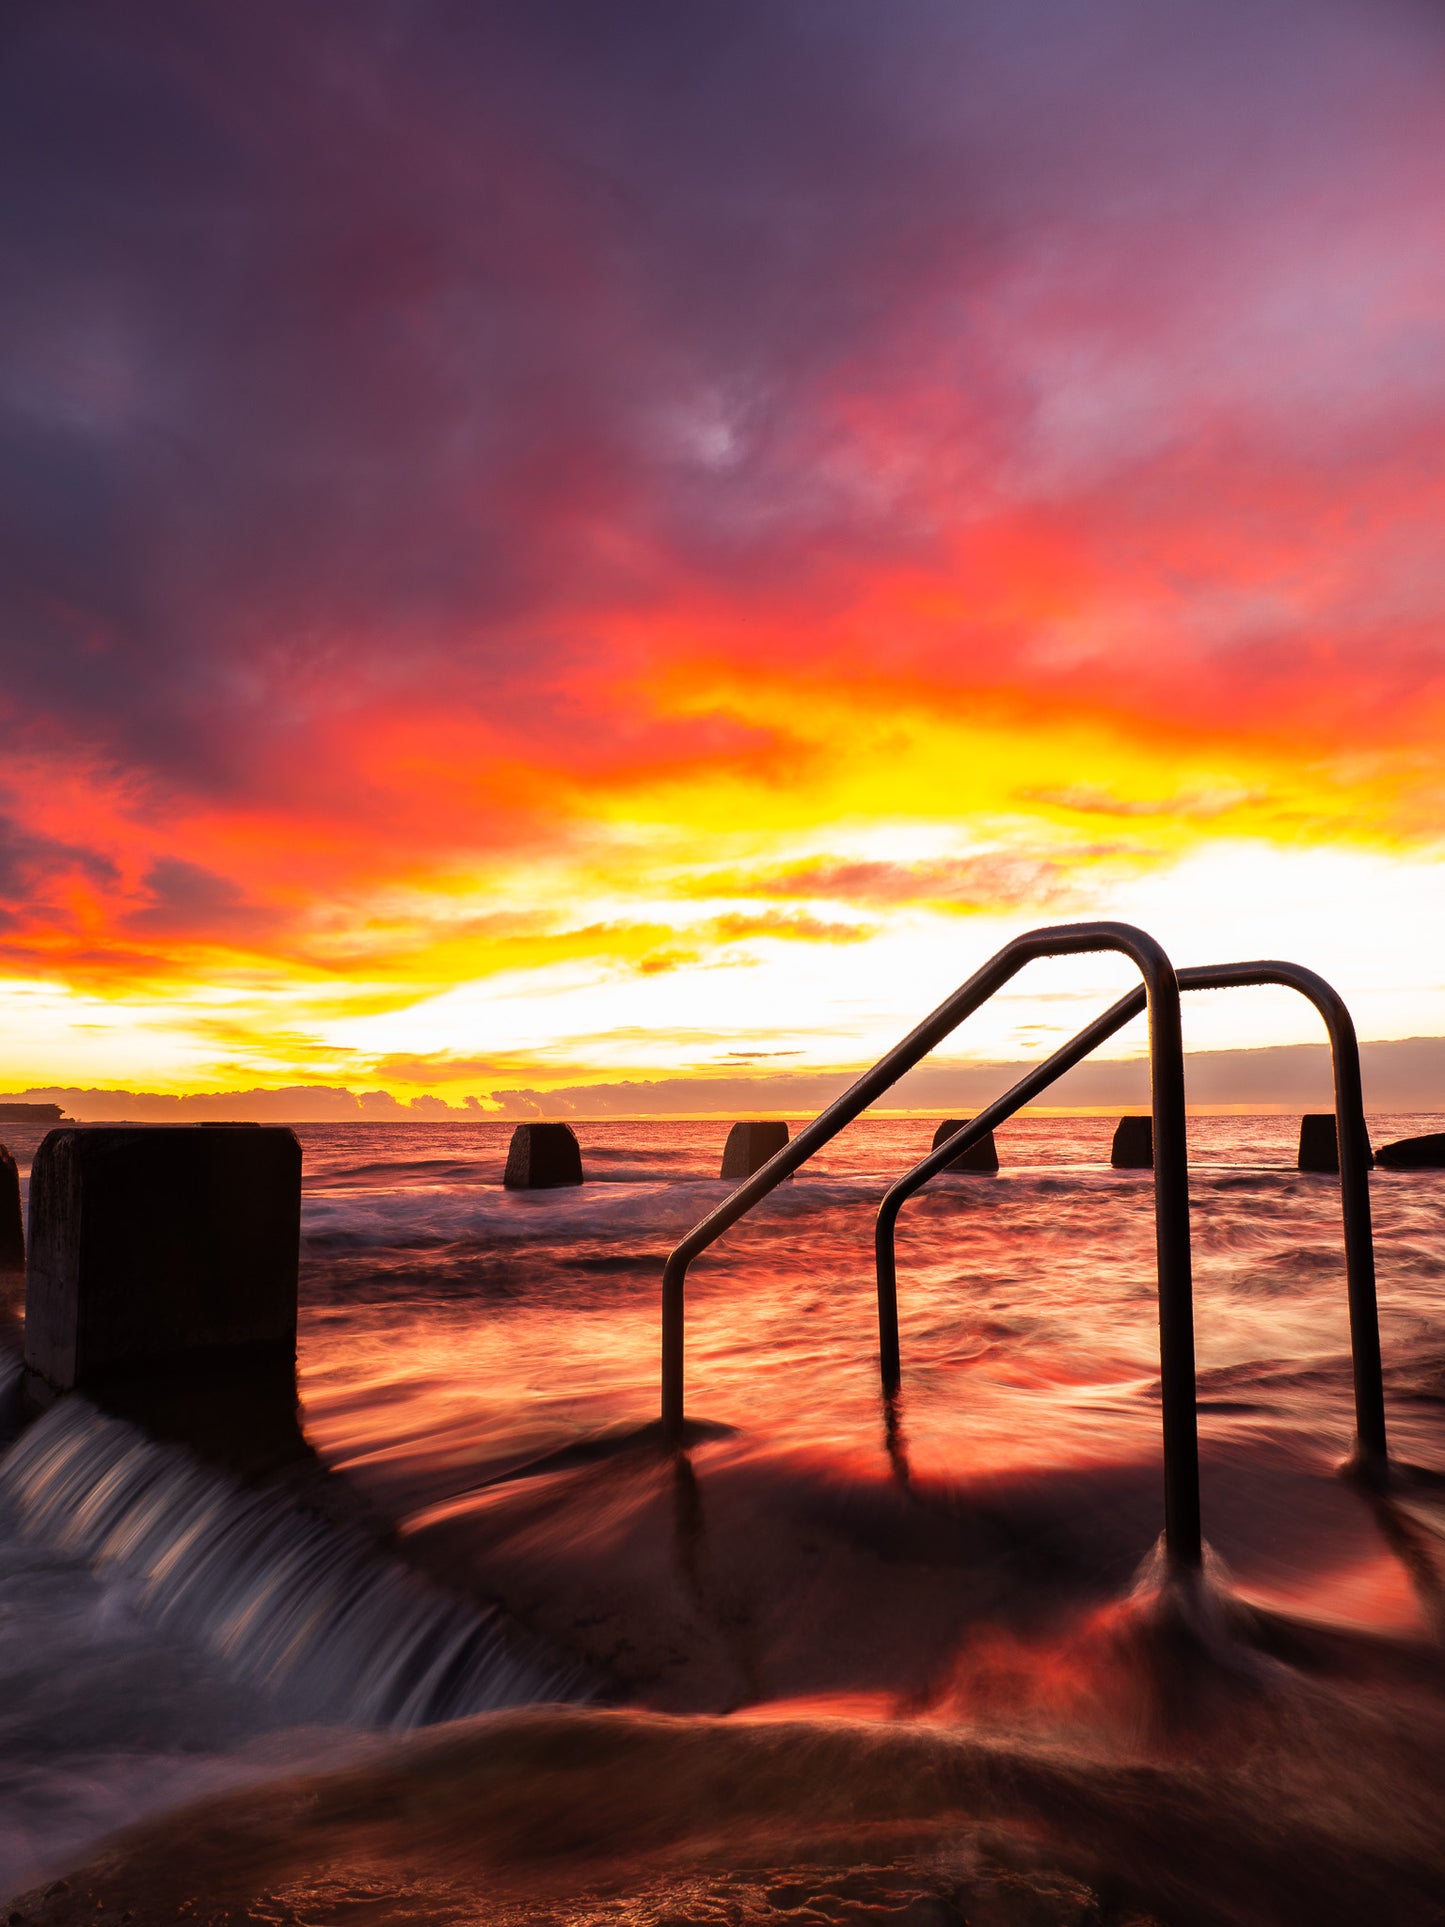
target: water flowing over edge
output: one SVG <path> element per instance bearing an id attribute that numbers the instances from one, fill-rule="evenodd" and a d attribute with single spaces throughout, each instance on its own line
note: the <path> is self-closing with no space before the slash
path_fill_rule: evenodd
<path id="1" fill-rule="evenodd" d="M 25 1535 L 131 1578 L 146 1616 L 210 1651 L 234 1672 L 308 1718 L 402 1730 L 505 1707 L 588 1698 L 581 1676 L 525 1652 L 494 1612 L 440 1589 L 366 1541 L 271 1490 L 246 1488 L 72 1394 L 35 1420 L 0 1457 L 0 1494 L 11 1503 Z"/>

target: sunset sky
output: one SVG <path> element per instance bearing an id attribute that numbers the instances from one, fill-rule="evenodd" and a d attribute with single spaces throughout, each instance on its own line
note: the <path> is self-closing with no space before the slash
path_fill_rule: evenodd
<path id="1" fill-rule="evenodd" d="M 650 1080 L 763 1080 L 862 1066 L 1019 929 L 1092 915 L 1140 922 L 1183 964 L 1282 954 L 1332 977 L 1371 1040 L 1445 1032 L 1445 14 L 1422 0 L 1008 0 L 317 0 L 11 0 L 0 37 L 0 701 L 4 707 L 0 1088 L 100 1085 L 167 1093 L 313 1084 L 505 1108 L 596 1085 L 645 1110 Z M 957 1038 L 958 1057 L 1027 1058 L 1059 1041 L 1130 980 L 1117 960 L 1037 966 Z M 1314 1039 L 1318 1020 L 1281 993 L 1191 1004 L 1189 1040 L 1213 1048 Z"/>

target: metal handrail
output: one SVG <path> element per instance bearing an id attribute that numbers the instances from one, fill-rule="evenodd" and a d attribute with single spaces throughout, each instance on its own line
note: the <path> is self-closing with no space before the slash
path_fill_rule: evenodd
<path id="1" fill-rule="evenodd" d="M 1202 1563 L 1183 1059 L 1178 982 L 1167 955 L 1154 939 L 1132 925 L 1101 921 L 1036 930 L 1016 937 L 692 1230 L 671 1253 L 664 1268 L 662 1290 L 661 1426 L 665 1440 L 678 1447 L 685 1441 L 685 1278 L 690 1262 L 897 1081 L 1028 963 L 1038 958 L 1111 950 L 1127 955 L 1140 970 L 1149 1014 L 1165 1496 L 1165 1544 L 1170 1566 L 1177 1571 L 1195 1570 Z"/>
<path id="2" fill-rule="evenodd" d="M 1310 1000 L 1323 1017 L 1330 1041 L 1334 1079 L 1356 1422 L 1355 1468 L 1368 1477 L 1382 1474 L 1388 1461 L 1368 1176 L 1371 1159 L 1364 1113 L 1358 1045 L 1352 1020 L 1343 999 L 1325 980 L 1303 966 L 1272 960 L 1185 968 L 1176 972 L 1180 990 L 1203 990 L 1274 984 L 1294 989 Z M 882 1380 L 885 1395 L 897 1392 L 901 1374 L 897 1305 L 895 1231 L 900 1206 L 934 1175 L 1043 1091 L 1141 1012 L 1145 1005 L 1145 991 L 1137 986 L 924 1158 L 890 1188 L 881 1203 L 874 1229 Z"/>

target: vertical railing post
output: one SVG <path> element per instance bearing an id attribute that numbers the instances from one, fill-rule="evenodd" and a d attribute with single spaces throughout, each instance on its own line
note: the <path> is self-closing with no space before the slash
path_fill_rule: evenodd
<path id="1" fill-rule="evenodd" d="M 1346 1259 L 1356 1419 L 1356 1468 L 1369 1478 L 1382 1476 L 1388 1460 L 1370 1196 L 1371 1153 L 1364 1111 L 1358 1044 L 1352 1020 L 1342 1001 L 1332 993 L 1327 1004 L 1319 1003 L 1331 1035 L 1341 1187 L 1341 1202 Z"/>
<path id="2" fill-rule="evenodd" d="M 1379 1300 L 1376 1291 L 1376 1243 L 1370 1220 L 1370 1136 L 1366 1127 L 1357 1047 L 1348 1053 L 1335 1051 L 1335 1122 L 1339 1131 L 1339 1200 L 1345 1224 L 1345 1263 L 1351 1300 L 1351 1355 L 1354 1361 L 1354 1435 L 1358 1468 L 1367 1474 L 1380 1474 L 1389 1460 L 1389 1444 L 1385 1438 L 1385 1369 L 1379 1353 Z M 1351 1023 L 1351 1045 L 1354 1041 L 1354 1025 L 1347 1015 L 1344 1023 Z"/>
<path id="3" fill-rule="evenodd" d="M 1154 1150 L 1154 1174 L 1165 1501 L 1165 1545 L 1170 1568 L 1176 1572 L 1197 1569 L 1202 1559 L 1184 1066 L 1179 992 L 1174 973 L 1155 971 L 1147 978 Z"/>
<path id="4" fill-rule="evenodd" d="M 681 1446 L 684 1438 L 684 1297 L 687 1262 L 675 1249 L 664 1266 L 662 1290 L 661 1377 L 661 1426 L 664 1437 L 670 1444 Z"/>
<path id="5" fill-rule="evenodd" d="M 1264 960 L 1178 973 L 1181 989 L 1277 984 L 1294 989 L 1312 1002 L 1325 1023 L 1331 1049 L 1339 1157 L 1356 1428 L 1354 1467 L 1364 1477 L 1382 1479 L 1389 1464 L 1369 1183 L 1371 1156 L 1364 1107 L 1358 1041 L 1347 1005 L 1331 984 L 1306 967 L 1278 960 Z"/>

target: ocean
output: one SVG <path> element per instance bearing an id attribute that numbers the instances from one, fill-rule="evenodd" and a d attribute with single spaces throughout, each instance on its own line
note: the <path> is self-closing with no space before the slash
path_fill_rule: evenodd
<path id="1" fill-rule="evenodd" d="M 298 1126 L 305 1156 L 299 1397 L 311 1474 L 283 1489 L 247 1487 L 70 1400 L 0 1451 L 0 1880 L 27 1920 L 723 1922 L 1419 1922 L 1445 1920 L 1445 1173 L 1374 1171 L 1372 1183 L 1390 1447 L 1401 1473 L 1383 1495 L 1341 1476 L 1353 1431 L 1338 1181 L 1294 1169 L 1297 1117 L 1196 1117 L 1190 1131 L 1206 1578 L 1183 1596 L 1164 1582 L 1151 1175 L 1108 1168 L 1111 1119 L 1021 1116 L 999 1132 L 1000 1174 L 946 1174 L 904 1208 L 898 1242 L 902 1393 L 880 1397 L 871 1227 L 881 1192 L 930 1146 L 932 1120 L 862 1120 L 693 1265 L 687 1296 L 689 1450 L 672 1455 L 657 1438 L 660 1267 L 669 1248 L 729 1190 L 717 1177 L 725 1124 L 579 1122 L 587 1183 L 573 1190 L 509 1194 L 500 1184 L 510 1126 L 487 1122 Z M 1445 1117 L 1371 1117 L 1374 1142 L 1445 1127 Z M 39 1134 L 16 1127 L 6 1138 L 25 1167 Z"/>

